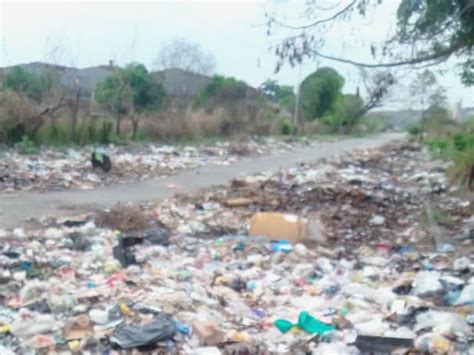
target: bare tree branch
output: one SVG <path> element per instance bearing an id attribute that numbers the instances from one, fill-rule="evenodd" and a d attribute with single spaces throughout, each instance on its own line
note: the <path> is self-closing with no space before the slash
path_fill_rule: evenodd
<path id="1" fill-rule="evenodd" d="M 270 19 L 268 23 L 269 24 L 274 23 L 284 28 L 296 30 L 302 30 L 315 27 L 322 24 L 333 21 L 334 20 L 341 16 L 349 10 L 356 4 L 356 0 L 353 0 L 350 4 L 333 15 L 327 18 L 320 20 L 314 22 L 306 25 L 300 26 L 296 26 L 288 25 L 274 18 Z"/>
<path id="2" fill-rule="evenodd" d="M 461 45 L 457 44 L 442 51 L 425 56 L 398 61 L 387 63 L 383 63 L 373 64 L 360 62 L 325 54 L 315 50 L 311 50 L 311 52 L 314 56 L 318 56 L 325 59 L 336 61 L 343 63 L 350 64 L 361 67 L 372 68 L 393 67 L 397 66 L 412 65 L 426 62 L 431 61 L 439 60 L 443 61 L 447 59 L 458 50 L 463 47 Z"/>

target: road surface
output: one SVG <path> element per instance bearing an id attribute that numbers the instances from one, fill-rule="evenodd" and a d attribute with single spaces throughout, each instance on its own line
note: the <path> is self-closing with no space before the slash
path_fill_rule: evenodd
<path id="1" fill-rule="evenodd" d="M 300 162 L 310 162 L 322 158 L 330 158 L 356 149 L 377 147 L 404 136 L 399 133 L 388 133 L 365 138 L 353 138 L 332 143 L 326 143 L 319 147 L 311 147 L 301 148 L 288 152 L 244 159 L 228 166 L 209 166 L 196 170 L 184 171 L 177 175 L 153 180 L 103 187 L 92 190 L 71 190 L 48 192 L 21 192 L 13 194 L 0 194 L 0 228 L 11 228 L 20 225 L 29 218 L 36 218 L 50 216 L 66 216 L 81 212 L 106 208 L 120 202 L 131 202 L 135 203 L 160 200 L 170 197 L 177 193 L 189 193 L 207 187 L 224 183 L 233 178 L 243 174 L 247 175 L 269 170 L 276 170 L 282 168 L 289 168 Z M 171 184 L 180 187 L 179 189 L 170 188 Z"/>

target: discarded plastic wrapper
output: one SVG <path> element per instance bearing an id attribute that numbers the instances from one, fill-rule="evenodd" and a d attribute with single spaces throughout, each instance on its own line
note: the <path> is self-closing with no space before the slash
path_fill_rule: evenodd
<path id="1" fill-rule="evenodd" d="M 170 318 L 161 312 L 154 320 L 149 323 L 142 325 L 125 325 L 119 326 L 115 329 L 110 338 L 111 342 L 116 344 L 122 348 L 126 349 L 155 344 L 160 341 L 171 339 L 175 333 L 175 327 Z"/>
<path id="2" fill-rule="evenodd" d="M 385 337 L 373 336 L 358 335 L 355 342 L 356 347 L 363 353 L 380 353 L 389 354 L 397 350 L 402 349 L 414 349 L 414 339 Z"/>
<path id="3" fill-rule="evenodd" d="M 252 216 L 249 222 L 249 236 L 264 236 L 274 240 L 285 240 L 293 244 L 295 244 L 302 240 L 313 239 L 321 240 L 322 236 L 322 226 L 315 220 L 310 220 L 291 214 L 287 214 L 275 212 L 258 212 Z"/>
<path id="4" fill-rule="evenodd" d="M 282 333 L 286 333 L 292 329 L 293 327 L 297 327 L 311 334 L 315 334 L 322 335 L 329 331 L 335 330 L 335 326 L 321 322 L 314 318 L 315 317 L 310 316 L 308 312 L 301 312 L 298 319 L 298 323 L 294 324 L 287 320 L 280 319 L 275 321 L 274 324 Z"/>

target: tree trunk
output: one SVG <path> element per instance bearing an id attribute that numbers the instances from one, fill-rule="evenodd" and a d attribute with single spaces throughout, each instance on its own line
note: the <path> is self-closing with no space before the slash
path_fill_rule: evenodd
<path id="1" fill-rule="evenodd" d="M 121 134 L 121 121 L 122 117 L 120 111 L 120 109 L 118 109 L 116 113 L 116 134 L 119 138 Z"/>
<path id="2" fill-rule="evenodd" d="M 134 117 L 131 121 L 132 125 L 132 140 L 135 140 L 137 136 L 139 124 L 139 119 Z"/>
<path id="3" fill-rule="evenodd" d="M 75 100 L 73 103 L 71 121 L 72 119 L 71 126 L 71 137 L 73 141 L 73 142 L 78 143 L 77 130 L 77 119 L 79 106 L 79 102 L 81 90 L 80 86 L 76 91 Z"/>

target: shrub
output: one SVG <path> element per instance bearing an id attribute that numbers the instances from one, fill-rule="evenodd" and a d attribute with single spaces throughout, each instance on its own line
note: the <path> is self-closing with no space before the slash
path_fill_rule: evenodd
<path id="1" fill-rule="evenodd" d="M 474 170 L 474 132 L 463 131 L 461 132 L 457 132 L 450 137 L 446 136 L 443 136 L 436 138 L 425 139 L 425 143 L 432 154 L 438 157 L 450 159 L 454 163 L 449 170 L 449 175 L 452 181 L 456 181 L 463 185 L 468 183 Z"/>
<path id="2" fill-rule="evenodd" d="M 344 128 L 345 126 L 349 130 L 354 126 L 361 120 L 362 116 L 362 112 L 363 102 L 361 98 L 355 95 L 344 95 L 340 101 L 338 101 L 335 111 L 336 115 L 340 116 L 339 120 Z"/>
<path id="3" fill-rule="evenodd" d="M 383 129 L 384 125 L 381 118 L 374 116 L 363 116 L 355 125 L 352 130 L 352 134 L 358 132 L 363 134 L 380 132 Z"/>
<path id="4" fill-rule="evenodd" d="M 443 137 L 439 138 L 433 138 L 427 139 L 424 141 L 428 148 L 431 152 L 437 154 L 441 154 L 447 151 L 449 145 L 449 141 L 446 137 Z"/>
<path id="5" fill-rule="evenodd" d="M 0 91 L 0 138 L 3 143 L 13 144 L 20 141 L 24 135 L 33 136 L 36 129 L 41 123 L 36 115 L 36 106 L 33 101 L 22 94 L 19 94 L 8 90 Z"/>
<path id="6" fill-rule="evenodd" d="M 285 119 L 282 121 L 281 128 L 281 134 L 286 135 L 290 135 L 292 132 L 293 127 L 291 122 L 287 119 Z"/>
<path id="7" fill-rule="evenodd" d="M 420 124 L 416 123 L 411 125 L 408 128 L 408 132 L 411 136 L 416 137 L 418 137 L 422 132 L 422 128 Z"/>
<path id="8" fill-rule="evenodd" d="M 453 131 L 455 125 L 451 118 L 448 110 L 443 107 L 433 106 L 425 111 L 421 120 L 421 124 L 423 131 L 427 133 L 432 136 L 443 136 Z"/>
<path id="9" fill-rule="evenodd" d="M 468 184 L 471 177 L 472 172 L 474 168 L 474 146 L 471 146 L 464 151 L 458 151 L 454 152 L 452 157 L 453 165 L 449 172 L 451 180 L 459 183 L 462 185 Z"/>
<path id="10" fill-rule="evenodd" d="M 17 143 L 16 143 L 15 147 L 20 154 L 26 154 L 24 155 L 34 154 L 38 153 L 38 150 L 34 143 L 25 135 L 24 135 L 21 141 Z"/>

